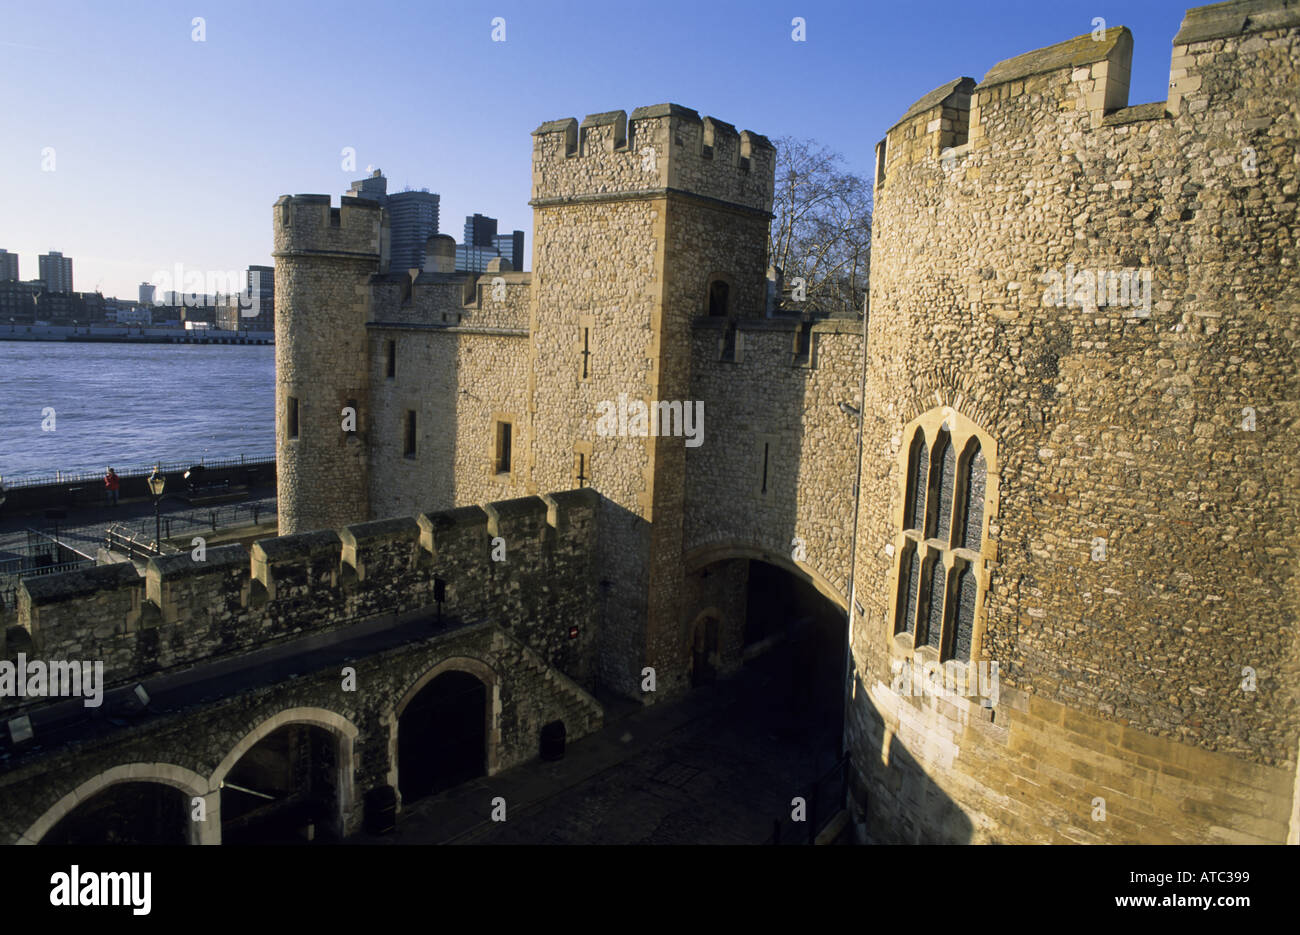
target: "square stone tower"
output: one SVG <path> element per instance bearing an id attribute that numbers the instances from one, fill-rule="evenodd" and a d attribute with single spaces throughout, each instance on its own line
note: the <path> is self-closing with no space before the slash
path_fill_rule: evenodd
<path id="1" fill-rule="evenodd" d="M 526 453 L 532 488 L 537 492 L 593 485 L 604 495 L 600 548 L 604 563 L 600 589 L 606 633 L 601 662 L 603 682 L 637 696 L 644 666 L 655 667 L 659 692 L 670 690 L 686 671 L 686 623 L 681 618 L 683 512 L 685 491 L 685 438 L 673 434 L 641 435 L 634 424 L 628 434 L 600 434 L 597 415 L 603 402 L 621 412 L 642 404 L 690 402 L 690 321 L 700 315 L 763 315 L 767 235 L 773 196 L 775 150 L 765 138 L 671 103 L 626 112 L 617 111 L 545 123 L 533 133 L 534 279 L 531 303 L 530 424 Z M 706 413 L 702 443 L 709 443 Z"/>

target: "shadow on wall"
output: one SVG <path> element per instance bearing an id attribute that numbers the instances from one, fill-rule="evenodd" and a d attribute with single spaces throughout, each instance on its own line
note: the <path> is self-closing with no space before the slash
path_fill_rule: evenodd
<path id="1" fill-rule="evenodd" d="M 650 522 L 601 494 L 597 526 L 596 559 L 593 564 L 596 581 L 595 595 L 599 603 L 597 620 L 603 621 L 598 661 L 599 681 L 607 688 L 624 697 L 643 701 L 642 670 L 646 656 L 646 628 L 649 581 L 646 559 L 650 543 Z"/>
<path id="2" fill-rule="evenodd" d="M 848 702 L 848 729 L 851 733 L 852 767 L 849 784 L 849 809 L 859 843 L 884 844 L 970 844 L 975 830 L 968 816 L 932 779 L 921 764 L 897 738 L 868 694 L 855 665 L 853 691 Z"/>

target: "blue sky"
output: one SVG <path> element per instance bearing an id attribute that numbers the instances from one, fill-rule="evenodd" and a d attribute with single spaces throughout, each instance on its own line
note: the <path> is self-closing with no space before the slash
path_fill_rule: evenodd
<path id="1" fill-rule="evenodd" d="M 0 247 L 20 253 L 22 278 L 36 278 L 38 254 L 54 248 L 73 258 L 77 289 L 134 298 L 137 284 L 163 269 L 226 270 L 270 262 L 271 206 L 281 193 L 339 193 L 370 164 L 383 169 L 393 189 L 426 187 L 441 194 L 442 230 L 460 239 L 464 216 L 475 211 L 500 218 L 502 230 L 522 229 L 531 254 L 530 131 L 545 120 L 671 101 L 759 133 L 813 138 L 843 154 L 851 167 L 870 175 L 875 143 L 917 97 L 957 75 L 981 78 L 997 61 L 1091 31 L 1094 16 L 1133 30 L 1135 42 L 1130 104 L 1165 99 L 1172 41 L 1187 5 L 1185 0 L 995 2 L 935 0 L 841 3 L 789 0 L 742 2 L 616 3 L 570 2 L 348 3 L 316 2 L 62 3 L 3 0 L 0 17 Z M 792 18 L 806 20 L 806 42 L 791 41 Z M 343 171 L 343 147 L 355 147 L 357 172 Z M 493 17 L 505 18 L 505 42 L 491 41 Z M 192 41 L 195 16 L 204 17 L 205 42 Z M 42 171 L 42 152 L 52 147 L 55 171 Z"/>

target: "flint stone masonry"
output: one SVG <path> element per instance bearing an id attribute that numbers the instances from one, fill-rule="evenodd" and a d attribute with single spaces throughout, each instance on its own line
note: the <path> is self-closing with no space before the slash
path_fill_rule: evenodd
<path id="1" fill-rule="evenodd" d="M 738 350 L 735 363 L 718 360 L 726 323 L 704 317 L 693 322 L 692 396 L 705 402 L 706 444 L 687 451 L 687 511 L 684 548 L 691 570 L 721 555 L 749 553 L 751 557 L 803 572 L 831 601 L 847 611 L 857 419 L 839 405 L 859 408 L 863 325 L 856 321 L 822 321 L 812 326 L 812 367 L 794 366 L 796 342 L 802 321 L 742 320 L 738 323 Z M 767 491 L 763 490 L 764 446 L 767 450 Z M 726 498 L 710 494 L 728 488 Z M 802 561 L 796 559 L 796 547 L 801 545 Z"/>
<path id="2" fill-rule="evenodd" d="M 852 623 L 855 676 L 848 732 L 858 777 L 854 817 L 872 839 L 915 841 L 1284 841 L 1289 835 L 1300 721 L 1296 630 L 1300 463 L 1293 437 L 1300 391 L 1296 331 L 1300 300 L 1296 272 L 1299 19 L 1281 3 L 1250 3 L 1190 10 L 1175 45 L 1169 101 L 1127 109 L 1128 30 L 1110 29 L 1101 44 L 1084 37 L 999 64 L 976 86 L 969 78 L 947 85 L 888 132 L 876 191 L 855 597 L 865 610 Z M 975 659 L 999 662 L 1003 697 L 995 709 L 899 695 L 891 689 L 891 663 L 908 657 L 907 639 L 892 634 L 909 421 L 946 406 L 974 422 L 996 442 L 1000 498 L 978 572 L 988 580 L 975 623 Z M 1050 271 L 1065 273 L 1140 270 L 1151 275 L 1150 307 L 1046 304 Z M 938 109 L 970 88 L 966 142 L 947 154 Z M 1093 797 L 1107 800 L 1107 821 L 1092 821 Z M 1259 673 L 1256 691 L 1241 688 L 1247 665 Z M 1092 558 L 1097 538 L 1106 540 L 1105 561 Z M 1254 432 L 1242 424 L 1246 410 L 1257 413 Z"/>
<path id="3" fill-rule="evenodd" d="M 206 562 L 194 562 L 188 554 L 152 559 L 143 578 L 127 563 L 25 580 L 19 592 L 19 622 L 40 659 L 103 660 L 105 683 L 111 688 L 280 643 L 292 638 L 343 629 L 361 621 L 434 612 L 434 581 L 444 580 L 447 596 L 440 613 L 449 621 L 490 620 L 586 688 L 593 688 L 600 621 L 593 615 L 597 497 L 591 490 L 516 499 L 496 506 L 468 508 L 256 541 L 251 556 L 239 544 L 208 549 Z M 0 710 L 15 711 L 40 705 L 31 699 L 0 698 Z M 491 560 L 492 537 L 501 535 L 509 544 L 505 562 Z M 579 638 L 569 639 L 569 627 L 579 626 Z"/>

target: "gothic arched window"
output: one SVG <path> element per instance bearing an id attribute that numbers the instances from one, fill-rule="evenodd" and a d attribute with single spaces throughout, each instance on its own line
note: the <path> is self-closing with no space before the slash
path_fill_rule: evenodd
<path id="1" fill-rule="evenodd" d="M 972 567 L 969 562 L 959 562 L 960 567 L 954 578 L 955 597 L 950 603 L 950 612 L 952 616 L 948 630 L 949 635 L 945 657 L 969 661 L 971 655 L 977 585 Z"/>
<path id="2" fill-rule="evenodd" d="M 953 496 L 956 473 L 956 456 L 950 433 L 946 428 L 941 428 L 934 448 L 929 503 L 930 510 L 927 527 L 927 538 L 948 540 L 953 508 Z"/>
<path id="3" fill-rule="evenodd" d="M 967 419 L 946 406 L 917 418 L 906 449 L 900 454 L 903 506 L 896 544 L 898 562 L 892 633 L 908 649 L 934 651 L 941 660 L 970 661 L 976 648 L 975 621 L 985 585 L 983 560 L 985 515 L 990 492 L 989 459 L 995 460 L 994 444 Z"/>
<path id="4" fill-rule="evenodd" d="M 958 515 L 957 543 L 960 547 L 978 551 L 983 533 L 983 518 L 986 489 L 986 463 L 978 439 L 972 437 L 968 443 L 962 459 L 961 484 L 961 503 Z"/>
<path id="5" fill-rule="evenodd" d="M 919 530 L 924 527 L 927 482 L 929 469 L 929 453 L 923 430 L 917 429 L 909 454 L 907 497 L 904 516 L 905 528 Z"/>
<path id="6" fill-rule="evenodd" d="M 943 628 L 944 612 L 944 597 L 946 573 L 942 553 L 933 552 L 928 559 L 924 578 L 923 591 L 922 626 L 918 628 L 916 640 L 918 645 L 925 645 L 937 650 L 940 648 Z"/>
<path id="7" fill-rule="evenodd" d="M 904 548 L 900 569 L 895 633 L 915 633 L 920 563 L 914 543 L 909 542 Z"/>

